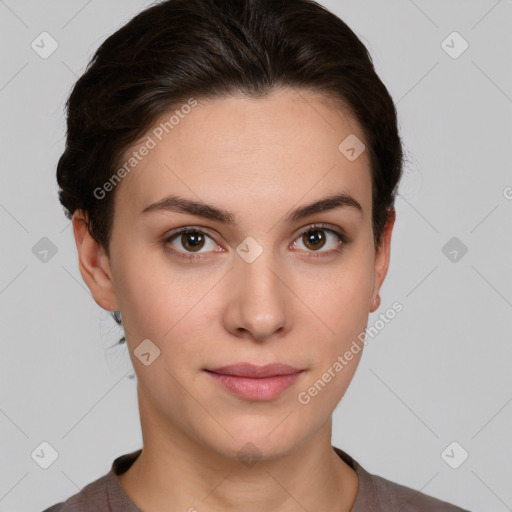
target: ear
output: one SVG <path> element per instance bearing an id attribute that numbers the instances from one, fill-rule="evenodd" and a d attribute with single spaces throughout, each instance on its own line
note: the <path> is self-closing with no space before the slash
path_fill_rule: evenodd
<path id="1" fill-rule="evenodd" d="M 78 254 L 79 268 L 81 274 L 84 281 L 90 290 L 95 302 L 104 309 L 111 311 L 115 311 L 119 309 L 116 295 L 114 289 L 111 270 L 108 258 L 103 248 L 90 234 L 86 217 L 81 210 L 76 210 L 72 218 L 73 231 Z"/>
<path id="2" fill-rule="evenodd" d="M 388 215 L 388 219 L 386 223 L 380 245 L 376 250 L 374 274 L 374 282 L 370 312 L 374 312 L 380 306 L 380 299 L 379 292 L 387 273 L 389 267 L 390 255 L 391 237 L 396 217 L 396 212 L 394 208 L 390 208 Z"/>

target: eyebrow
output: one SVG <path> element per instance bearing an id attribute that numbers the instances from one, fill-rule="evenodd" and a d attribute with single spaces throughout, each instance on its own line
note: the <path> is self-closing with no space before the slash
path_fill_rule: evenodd
<path id="1" fill-rule="evenodd" d="M 138 216 L 152 212 L 164 212 L 171 211 L 179 213 L 183 213 L 218 221 L 233 226 L 236 222 L 234 214 L 224 209 L 209 205 L 205 203 L 184 198 L 174 195 L 170 195 L 144 208 Z M 322 199 L 306 205 L 301 206 L 287 213 L 283 220 L 289 223 L 295 222 L 311 215 L 340 208 L 348 208 L 362 214 L 363 210 L 359 202 L 349 194 L 339 193 Z"/>

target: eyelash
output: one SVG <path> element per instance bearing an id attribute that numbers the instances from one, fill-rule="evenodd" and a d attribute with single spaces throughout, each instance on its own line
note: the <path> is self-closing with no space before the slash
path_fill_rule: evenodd
<path id="1" fill-rule="evenodd" d="M 186 253 L 170 248 L 168 244 L 176 237 L 182 234 L 191 232 L 196 233 L 200 233 L 212 238 L 210 235 L 201 229 L 191 226 L 173 232 L 162 240 L 165 250 L 177 257 L 190 261 L 205 259 L 211 257 L 206 254 L 200 253 Z M 330 256 L 336 253 L 342 252 L 342 246 L 348 244 L 348 240 L 344 234 L 333 229 L 321 223 L 309 226 L 297 236 L 296 240 L 309 232 L 317 230 L 323 230 L 328 231 L 336 235 L 340 242 L 341 242 L 336 249 L 320 252 L 311 251 L 307 258 L 321 258 Z"/>

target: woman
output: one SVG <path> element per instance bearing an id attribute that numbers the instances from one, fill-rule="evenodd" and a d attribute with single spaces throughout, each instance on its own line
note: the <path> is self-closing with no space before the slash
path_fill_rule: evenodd
<path id="1" fill-rule="evenodd" d="M 351 30 L 337 17 L 310 0 L 167 0 L 142 12 L 103 43 L 83 76 L 77 82 L 68 101 L 68 141 L 57 170 L 61 201 L 73 225 L 81 273 L 96 302 L 122 324 L 136 376 L 144 448 L 116 459 L 110 472 L 48 511 L 278 511 L 454 511 L 462 509 L 369 473 L 345 452 L 331 445 L 332 413 L 348 388 L 361 356 L 368 315 L 380 306 L 379 291 L 388 270 L 396 193 L 402 170 L 402 148 L 393 101 L 375 72 L 368 51 Z"/>

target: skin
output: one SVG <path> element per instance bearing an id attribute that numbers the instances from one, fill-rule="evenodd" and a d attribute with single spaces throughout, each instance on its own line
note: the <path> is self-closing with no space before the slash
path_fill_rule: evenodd
<path id="1" fill-rule="evenodd" d="M 364 141 L 363 131 L 348 115 L 330 107 L 326 99 L 309 91 L 277 90 L 262 100 L 231 96 L 199 103 L 117 186 L 110 258 L 88 232 L 84 215 L 79 211 L 72 217 L 80 271 L 96 302 L 107 311 L 120 310 L 136 376 L 144 451 L 128 471 L 117 478 L 129 497 L 144 511 L 247 511 L 276 510 L 284 512 L 308 510 L 349 511 L 357 497 L 358 475 L 336 455 L 331 446 L 332 413 L 348 388 L 361 356 L 362 350 L 305 406 L 296 399 L 299 392 L 307 390 L 343 354 L 367 325 L 368 315 L 379 306 L 379 290 L 387 273 L 395 214 L 393 209 L 379 248 L 373 242 L 370 162 L 367 150 L 351 162 L 337 148 L 351 132 Z M 202 369 L 241 362 L 264 363 L 282 362 L 305 370 L 293 386 L 272 400 L 256 402 L 229 393 Z M 238 221 L 232 226 L 188 214 L 169 211 L 139 214 L 147 206 L 172 193 L 232 211 Z M 207 235 L 199 252 L 207 258 L 191 261 L 167 253 L 164 239 L 173 229 L 194 226 Z M 315 214 L 290 224 L 281 220 L 290 210 L 326 197 L 336 192 L 348 193 L 362 205 L 362 212 L 344 207 Z M 326 245 L 312 245 L 303 235 L 313 223 L 324 223 L 347 234 L 348 241 L 338 253 L 335 233 L 320 227 Z M 132 353 L 144 339 L 149 339 L 162 351 L 147 367 Z M 264 251 L 250 264 L 235 251 L 248 235 L 255 239 Z M 258 460 L 252 466 L 241 462 L 238 451 L 249 446 Z M 193 248 L 181 244 L 179 235 L 166 245 L 194 256 Z"/>

